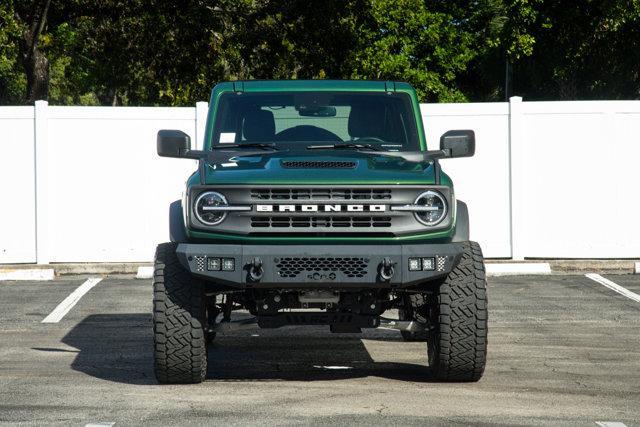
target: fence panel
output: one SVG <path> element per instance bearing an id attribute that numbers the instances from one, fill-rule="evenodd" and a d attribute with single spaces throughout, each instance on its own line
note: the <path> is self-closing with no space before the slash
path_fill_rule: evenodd
<path id="1" fill-rule="evenodd" d="M 523 102 L 523 144 L 524 160 L 523 169 L 524 183 L 523 188 L 524 214 L 523 225 L 525 255 L 529 257 L 566 258 L 629 258 L 640 256 L 640 227 L 638 221 L 640 206 L 637 196 L 640 173 L 636 160 L 640 157 L 640 101 L 578 102 Z"/>
<path id="2" fill-rule="evenodd" d="M 36 213 L 35 196 L 34 132 L 34 107 L 0 107 L 0 149 L 2 153 L 0 157 L 0 198 L 2 202 L 0 228 L 0 263 L 31 263 L 36 261 L 36 240 L 35 217 Z"/>
<path id="3" fill-rule="evenodd" d="M 184 130 L 195 140 L 195 108 L 140 108 L 66 107 L 50 107 L 49 116 L 49 213 L 48 220 L 50 262 L 131 262 L 152 260 L 156 243 L 168 240 L 168 203 L 180 198 L 186 179 L 195 168 L 195 161 L 159 158 L 156 153 L 156 134 L 159 129 L 167 128 Z"/>

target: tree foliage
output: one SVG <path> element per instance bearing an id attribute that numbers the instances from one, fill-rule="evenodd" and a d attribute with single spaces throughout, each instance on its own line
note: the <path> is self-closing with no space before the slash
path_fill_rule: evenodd
<path id="1" fill-rule="evenodd" d="M 438 102 L 504 100 L 505 66 L 509 64 L 512 92 L 528 99 L 636 99 L 640 97 L 640 0 L 584 0 L 576 3 L 553 0 L 327 0 L 315 2 L 299 0 L 5 0 L 0 3 L 0 104 L 31 103 L 35 96 L 47 97 L 52 104 L 111 105 L 192 105 L 195 101 L 207 99 L 212 86 L 218 81 L 238 79 L 354 78 L 404 80 L 414 84 L 422 100 Z M 46 60 L 46 93 L 36 87 L 38 73 L 34 73 L 33 64 L 45 64 Z M 44 22 L 38 13 L 49 3 Z"/>

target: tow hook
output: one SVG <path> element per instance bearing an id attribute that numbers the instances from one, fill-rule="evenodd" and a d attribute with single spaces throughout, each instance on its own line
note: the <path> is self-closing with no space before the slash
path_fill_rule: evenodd
<path id="1" fill-rule="evenodd" d="M 252 262 L 249 266 L 249 272 L 250 278 L 254 281 L 260 281 L 264 274 L 264 272 L 262 260 L 258 257 L 254 257 Z"/>
<path id="2" fill-rule="evenodd" d="M 394 269 L 395 262 L 392 262 L 390 258 L 385 257 L 380 264 L 379 268 L 379 272 L 380 276 L 383 280 L 388 281 L 394 276 L 395 272 L 395 267 Z"/>

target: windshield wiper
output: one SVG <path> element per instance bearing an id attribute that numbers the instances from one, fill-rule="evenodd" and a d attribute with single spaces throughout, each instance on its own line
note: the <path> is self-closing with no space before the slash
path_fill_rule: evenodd
<path id="1" fill-rule="evenodd" d="M 279 149 L 277 148 L 275 143 L 242 143 L 238 144 L 219 144 L 211 146 L 211 150 L 218 150 L 244 148 L 251 148 L 268 149 L 278 151 Z"/>
<path id="2" fill-rule="evenodd" d="M 347 149 L 362 150 L 379 151 L 383 151 L 381 149 L 370 144 L 348 143 L 336 143 L 338 144 L 322 145 L 311 145 L 306 148 L 309 150 L 336 149 Z"/>
<path id="3" fill-rule="evenodd" d="M 439 159 L 450 157 L 449 150 L 419 151 L 391 151 L 383 150 L 375 146 L 369 144 L 349 143 L 337 143 L 339 144 L 323 145 L 311 145 L 306 148 L 310 150 L 333 149 L 350 149 L 368 151 L 375 151 L 377 155 L 398 158 L 411 162 L 435 162 Z"/>

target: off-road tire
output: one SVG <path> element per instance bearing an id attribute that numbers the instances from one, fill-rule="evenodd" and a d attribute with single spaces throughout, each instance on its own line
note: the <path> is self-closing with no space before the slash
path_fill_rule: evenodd
<path id="1" fill-rule="evenodd" d="M 481 247 L 476 242 L 465 242 L 463 255 L 459 263 L 440 286 L 429 302 L 430 308 L 431 329 L 428 340 L 428 354 L 429 364 L 436 379 L 444 381 L 479 381 L 484 371 L 486 362 L 487 342 L 487 297 L 485 271 Z"/>
<path id="2" fill-rule="evenodd" d="M 159 383 L 200 383 L 205 379 L 207 367 L 207 345 L 204 329 L 206 308 L 203 282 L 193 278 L 180 264 L 176 255 L 176 243 L 164 243 L 157 246 L 155 259 L 153 287 L 153 313 L 154 359 L 155 376 Z"/>

